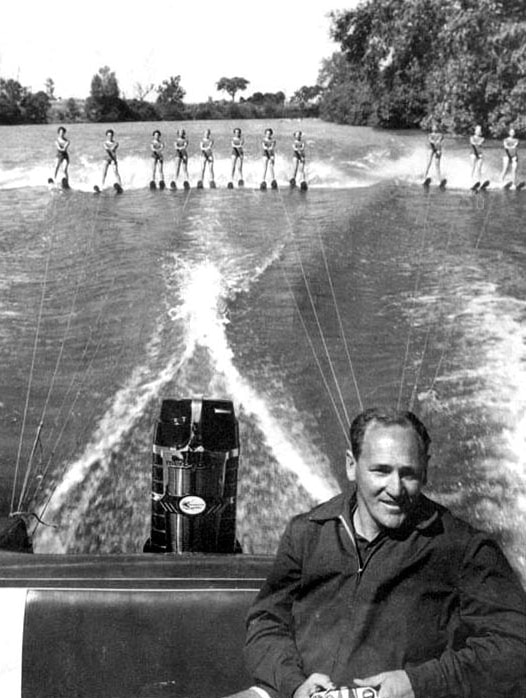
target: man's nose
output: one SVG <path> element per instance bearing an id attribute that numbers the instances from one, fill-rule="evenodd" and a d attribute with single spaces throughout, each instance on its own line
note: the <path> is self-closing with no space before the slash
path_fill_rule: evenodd
<path id="1" fill-rule="evenodd" d="M 392 472 L 388 480 L 387 487 L 387 493 L 393 498 L 399 498 L 402 493 L 403 489 L 402 485 L 402 481 L 398 473 Z"/>

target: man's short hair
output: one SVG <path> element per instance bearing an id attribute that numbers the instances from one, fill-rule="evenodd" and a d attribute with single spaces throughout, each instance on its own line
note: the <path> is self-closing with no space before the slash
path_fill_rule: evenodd
<path id="1" fill-rule="evenodd" d="M 424 424 L 411 411 L 402 411 L 397 409 L 373 407 L 365 410 L 356 417 L 351 424 L 350 431 L 351 450 L 354 458 L 358 460 L 361 454 L 364 437 L 368 425 L 373 421 L 385 426 L 399 426 L 412 428 L 415 432 L 419 445 L 419 449 L 422 456 L 427 458 L 431 441 L 430 437 Z"/>

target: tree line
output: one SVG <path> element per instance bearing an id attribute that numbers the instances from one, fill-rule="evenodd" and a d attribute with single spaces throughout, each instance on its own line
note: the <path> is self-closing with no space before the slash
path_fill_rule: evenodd
<path id="1" fill-rule="evenodd" d="M 526 136 L 526 0 L 364 0 L 355 9 L 331 13 L 331 35 L 341 48 L 322 64 L 318 81 L 323 93 L 320 106 L 321 118 L 345 124 L 371 125 L 389 128 L 427 128 L 432 121 L 437 121 L 445 132 L 465 133 L 479 123 L 495 137 L 501 137 L 509 127 L 514 127 L 517 133 Z"/>
<path id="2" fill-rule="evenodd" d="M 217 90 L 229 96 L 230 100 L 211 100 L 198 104 L 187 104 L 179 75 L 170 76 L 159 85 L 136 85 L 136 98 L 128 99 L 122 97 L 115 73 L 106 65 L 93 76 L 90 93 L 86 100 L 68 100 L 57 105 L 53 93 L 53 81 L 48 79 L 45 90 L 34 94 L 14 80 L 0 79 L 0 123 L 39 123 L 62 120 L 111 121 L 173 119 L 256 118 L 321 116 L 325 120 L 354 125 L 369 125 L 390 128 L 427 128 L 435 120 L 445 132 L 462 134 L 481 124 L 492 136 L 499 137 L 512 126 L 520 137 L 526 137 L 526 0 L 362 0 L 356 9 L 331 12 L 331 36 L 340 49 L 322 62 L 317 85 L 300 87 L 288 102 L 283 92 L 271 93 L 256 92 L 247 98 L 237 96 L 246 91 L 250 81 L 242 77 L 221 77 L 216 84 Z"/>
<path id="3" fill-rule="evenodd" d="M 45 91 L 33 93 L 17 81 L 0 79 L 0 124 L 7 124 L 87 121 L 96 122 L 214 119 L 232 119 L 318 116 L 318 99 L 321 89 L 316 86 L 303 86 L 287 101 L 284 92 L 268 93 L 256 92 L 247 98 L 241 97 L 235 102 L 235 97 L 246 90 L 251 81 L 241 77 L 221 77 L 216 84 L 216 89 L 226 94 L 231 99 L 211 100 L 203 103 L 187 104 L 184 100 L 186 92 L 182 86 L 180 75 L 170 76 L 159 85 L 135 83 L 135 98 L 127 99 L 122 95 L 116 74 L 109 66 L 104 66 L 92 77 L 89 96 L 83 100 L 70 99 L 56 100 L 54 81 L 50 78 L 46 79 Z"/>
<path id="4" fill-rule="evenodd" d="M 27 88 L 22 86 L 19 82 L 13 79 L 6 79 L 0 78 L 0 124 L 43 123 L 47 122 L 47 116 L 51 103 L 49 95 L 45 91 L 40 91 L 33 93 Z"/>

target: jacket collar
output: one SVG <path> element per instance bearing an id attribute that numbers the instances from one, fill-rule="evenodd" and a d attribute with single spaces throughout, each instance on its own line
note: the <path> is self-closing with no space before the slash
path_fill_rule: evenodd
<path id="1" fill-rule="evenodd" d="M 309 515 L 309 520 L 321 522 L 339 518 L 343 516 L 349 521 L 350 514 L 356 506 L 356 488 L 352 484 L 348 492 L 340 494 L 329 500 L 321 504 L 311 511 Z M 439 505 L 421 494 L 419 500 L 413 512 L 411 519 L 413 527 L 420 530 L 426 529 L 436 521 L 443 508 Z"/>

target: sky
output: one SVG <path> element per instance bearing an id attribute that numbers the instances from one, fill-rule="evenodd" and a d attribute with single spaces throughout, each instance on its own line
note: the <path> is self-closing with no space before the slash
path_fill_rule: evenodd
<path id="1" fill-rule="evenodd" d="M 250 96 L 254 92 L 275 92 L 281 90 L 289 97 L 301 86 L 315 84 L 322 59 L 331 55 L 339 47 L 329 39 L 330 20 L 328 12 L 356 6 L 359 0 L 266 0 L 260 3 L 248 0 L 157 0 L 152 4 L 122 0 L 79 2 L 68 0 L 27 0 L 23 2 L 4 2 L 0 27 L 0 77 L 16 79 L 34 92 L 44 88 L 46 77 L 54 80 L 56 97 L 88 97 L 92 76 L 105 64 L 115 72 L 122 92 L 126 98 L 136 97 L 136 83 L 157 85 L 172 75 L 180 75 L 187 103 L 229 96 L 216 91 L 216 83 L 222 77 L 240 76 L 250 81 L 244 96 Z"/>

